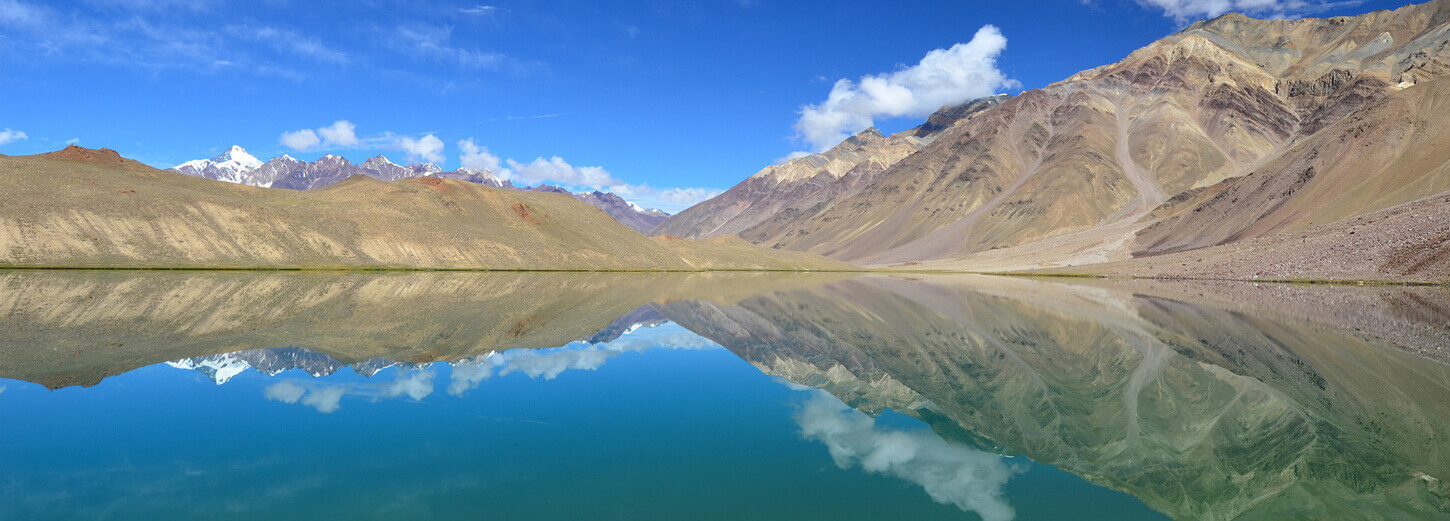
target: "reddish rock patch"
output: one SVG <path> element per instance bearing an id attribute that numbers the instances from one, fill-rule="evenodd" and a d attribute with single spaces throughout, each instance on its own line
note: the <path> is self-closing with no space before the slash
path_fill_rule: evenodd
<path id="1" fill-rule="evenodd" d="M 511 206 L 514 212 L 521 218 L 528 222 L 537 224 L 539 221 L 535 219 L 529 206 L 523 203 L 516 203 Z"/>
<path id="2" fill-rule="evenodd" d="M 69 145 L 61 150 L 42 154 L 43 157 L 47 157 L 65 160 L 107 165 L 123 165 L 129 163 L 117 152 L 107 148 L 91 149 L 74 145 Z"/>

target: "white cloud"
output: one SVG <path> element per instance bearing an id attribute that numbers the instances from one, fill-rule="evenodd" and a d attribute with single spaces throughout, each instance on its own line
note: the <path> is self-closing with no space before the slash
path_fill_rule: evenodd
<path id="1" fill-rule="evenodd" d="M 301 397 L 305 394 L 306 388 L 290 380 L 284 380 L 268 386 L 264 390 L 264 395 L 269 400 L 292 404 L 298 402 Z"/>
<path id="2" fill-rule="evenodd" d="M 466 8 L 460 8 L 459 12 L 466 14 L 482 15 L 491 14 L 498 12 L 499 8 L 493 5 L 480 5 L 482 4 Z"/>
<path id="3" fill-rule="evenodd" d="M 607 170 L 597 166 L 575 167 L 559 156 L 553 156 L 548 159 L 539 157 L 527 164 L 510 159 L 506 160 L 512 175 L 528 183 L 553 182 L 590 187 L 595 189 L 622 184 L 613 178 Z"/>
<path id="4" fill-rule="evenodd" d="M 279 142 L 283 145 L 298 151 L 304 151 L 320 145 L 328 147 L 341 148 L 358 147 L 361 143 L 355 133 L 356 126 L 347 120 L 337 120 L 333 124 L 315 129 L 304 129 L 282 133 Z"/>
<path id="5" fill-rule="evenodd" d="M 592 345 L 583 343 L 576 343 L 553 349 L 514 349 L 454 362 L 448 393 L 458 397 L 478 387 L 484 379 L 519 372 L 533 379 L 542 378 L 550 380 L 569 370 L 596 370 L 611 359 L 625 352 L 639 352 L 654 349 L 717 349 L 720 345 L 673 324 L 640 328 L 623 335 L 610 342 Z"/>
<path id="6" fill-rule="evenodd" d="M 0 132 L 0 145 L 26 140 L 28 139 L 28 135 L 24 132 L 7 128 Z"/>
<path id="7" fill-rule="evenodd" d="M 318 128 L 317 132 L 321 137 L 324 144 L 328 146 L 349 147 L 354 147 L 359 145 L 359 140 L 355 133 L 356 126 L 349 121 L 345 120 L 337 120 L 332 125 Z"/>
<path id="8" fill-rule="evenodd" d="M 886 74 L 865 76 L 854 82 L 848 79 L 841 79 L 835 83 L 826 101 L 819 104 L 803 107 L 795 128 L 799 137 L 819 151 L 828 149 L 853 134 L 872 126 L 877 117 L 926 116 L 943 106 L 959 104 L 974 99 L 992 95 L 1000 89 L 1019 85 L 997 69 L 996 59 L 1006 47 L 1007 40 L 995 26 L 987 25 L 977 31 L 971 41 L 954 45 L 950 48 L 930 51 L 917 65 Z"/>
<path id="9" fill-rule="evenodd" d="M 1293 18 L 1339 6 L 1356 5 L 1363 2 L 1357 1 L 1277 0 L 1136 0 L 1142 6 L 1163 11 L 1164 15 L 1184 24 L 1192 20 L 1215 17 L 1230 12 L 1241 12 L 1273 18 Z"/>
<path id="10" fill-rule="evenodd" d="M 280 143 L 294 150 L 303 151 L 318 147 L 333 149 L 386 149 L 403 151 L 409 161 L 425 161 L 442 164 L 446 159 L 444 142 L 433 134 L 428 134 L 418 138 L 407 136 L 402 136 L 387 132 L 375 137 L 359 138 L 356 132 L 356 125 L 348 120 L 338 120 L 329 125 L 313 129 L 304 129 L 282 133 L 279 139 Z"/>
<path id="11" fill-rule="evenodd" d="M 445 143 L 431 133 L 421 138 L 415 138 L 403 136 L 397 137 L 397 147 L 406 153 L 410 161 L 422 160 L 434 163 L 443 163 L 446 158 L 443 154 Z"/>
<path id="12" fill-rule="evenodd" d="M 902 431 L 877 427 L 873 419 L 844 405 L 841 401 L 823 391 L 814 390 L 795 416 L 804 436 L 825 443 L 838 468 L 847 469 L 858 465 L 867 472 L 893 476 L 922 486 L 935 502 L 954 505 L 964 511 L 977 513 L 984 521 L 1009 521 L 1015 518 L 1015 511 L 1004 497 L 1003 486 L 1023 469 L 1007 464 L 1002 456 L 945 441 L 929 431 Z"/>
<path id="13" fill-rule="evenodd" d="M 325 414 L 334 412 L 340 408 L 340 400 L 347 392 L 347 388 L 343 386 L 323 386 L 309 390 L 307 395 L 301 399 L 301 403 L 314 408 L 320 412 Z"/>
<path id="14" fill-rule="evenodd" d="M 808 151 L 793 151 L 784 157 L 776 159 L 772 164 L 782 164 L 792 160 L 813 155 L 816 154 Z"/>
<path id="15" fill-rule="evenodd" d="M 220 30 L 240 39 L 264 44 L 278 51 L 292 54 L 321 62 L 337 64 L 347 64 L 352 60 L 346 53 L 332 48 L 313 36 L 304 34 L 292 29 L 264 25 L 260 26 L 246 25 L 227 25 Z"/>
<path id="16" fill-rule="evenodd" d="M 70 139 L 65 141 L 66 146 L 67 145 L 73 145 L 78 143 L 81 141 L 80 138 L 72 138 Z"/>
<path id="17" fill-rule="evenodd" d="M 640 185 L 620 184 L 613 186 L 605 187 L 610 191 L 645 208 L 657 208 L 673 213 L 719 195 L 722 191 L 714 188 L 676 187 L 657 189 L 648 185 Z"/>
<path id="18" fill-rule="evenodd" d="M 487 147 L 478 144 L 473 137 L 456 142 L 461 152 L 460 162 L 463 167 L 475 169 L 486 169 L 502 180 L 516 181 L 521 185 L 555 184 L 574 190 L 601 190 L 613 192 L 643 207 L 660 209 L 672 212 L 688 207 L 720 194 L 720 190 L 712 188 L 686 187 L 654 188 L 646 184 L 635 185 L 622 182 L 605 169 L 597 166 L 574 166 L 560 156 L 539 157 L 527 164 L 513 159 L 504 159 L 491 153 Z"/>
<path id="19" fill-rule="evenodd" d="M 385 388 L 384 395 L 388 397 L 396 397 L 405 395 L 416 401 L 420 401 L 432 393 L 434 388 L 432 382 L 434 374 L 429 371 L 419 371 L 405 377 L 401 376 Z"/>
<path id="20" fill-rule="evenodd" d="M 406 396 L 416 401 L 420 401 L 432 393 L 434 389 L 433 381 L 434 373 L 430 371 L 399 371 L 396 378 L 392 382 L 348 385 L 334 385 L 304 384 L 291 380 L 283 380 L 264 388 L 264 396 L 269 400 L 292 404 L 298 403 L 315 409 L 322 413 L 331 413 L 339 409 L 341 400 L 344 396 L 354 395 L 373 399 L 394 398 Z"/>
<path id="21" fill-rule="evenodd" d="M 319 145 L 321 140 L 313 129 L 303 129 L 300 130 L 282 133 L 279 139 L 279 143 L 292 149 L 298 151 L 304 151 Z"/>
<path id="22" fill-rule="evenodd" d="M 387 34 L 390 40 L 395 39 L 402 49 L 423 60 L 450 63 L 464 69 L 497 69 L 514 64 L 514 60 L 501 53 L 454 46 L 451 42 L 453 28 L 448 26 L 404 25 Z"/>
<path id="23" fill-rule="evenodd" d="M 461 152 L 460 161 L 462 167 L 466 168 L 487 170 L 496 174 L 500 172 L 502 163 L 500 158 L 490 153 L 487 147 L 478 145 L 473 138 L 460 140 L 457 144 Z"/>
<path id="24" fill-rule="evenodd" d="M 0 24 L 14 25 L 18 26 L 39 24 L 45 15 L 37 9 L 14 0 L 0 0 Z"/>

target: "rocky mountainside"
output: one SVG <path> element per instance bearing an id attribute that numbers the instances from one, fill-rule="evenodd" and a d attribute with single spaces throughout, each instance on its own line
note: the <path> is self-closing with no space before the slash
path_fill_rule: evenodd
<path id="1" fill-rule="evenodd" d="M 646 209 L 634 204 L 611 192 L 597 191 L 571 194 L 577 199 L 599 208 L 623 224 L 642 233 L 648 233 L 671 215 L 658 209 Z"/>
<path id="2" fill-rule="evenodd" d="M 1083 264 L 1187 250 L 1294 232 L 1428 197 L 1450 189 L 1443 122 L 1450 119 L 1441 79 L 1450 67 L 1450 0 L 1351 17 L 1293 20 L 1256 20 L 1234 13 L 1196 24 L 1135 52 L 1117 63 L 1084 71 L 1058 83 L 1030 91 L 939 130 L 934 140 L 865 180 L 848 194 L 818 203 L 807 212 L 781 207 L 766 218 L 779 224 L 756 228 L 723 225 L 745 204 L 724 195 L 683 212 L 658 229 L 695 231 L 704 236 L 732 233 L 762 245 L 813 252 L 866 265 L 908 264 L 973 269 L 1012 269 Z M 756 175 L 736 188 L 769 198 Z M 1445 238 L 1431 238 L 1416 247 L 1443 248 Z"/>
<path id="3" fill-rule="evenodd" d="M 224 384 L 247 369 L 253 369 L 265 375 L 275 375 L 287 370 L 300 369 L 315 377 L 330 375 L 345 367 L 349 367 L 362 376 L 371 376 L 384 369 L 398 365 L 415 366 L 409 363 L 377 358 L 349 364 L 345 364 L 324 353 L 295 347 L 253 349 L 227 353 L 185 358 L 167 362 L 170 366 L 182 369 L 194 370 L 206 376 L 218 385 Z"/>
<path id="4" fill-rule="evenodd" d="M 500 188 L 515 188 L 512 183 L 485 169 L 460 168 L 449 172 L 432 163 L 395 164 L 381 154 L 355 165 L 342 156 L 326 155 L 317 161 L 309 163 L 284 155 L 262 162 L 238 146 L 234 146 L 214 158 L 189 161 L 168 170 L 196 177 L 226 181 L 252 186 L 304 190 L 327 187 L 357 174 L 384 181 L 430 176 L 470 182 Z M 647 232 L 670 215 L 659 210 L 647 210 L 627 202 L 615 194 L 596 191 L 592 193 L 574 193 L 551 187 L 548 191 L 567 193 L 602 210 L 636 231 Z"/>
<path id="5" fill-rule="evenodd" d="M 498 179 L 492 172 L 464 168 L 446 172 L 433 163 L 416 163 L 404 166 L 396 164 L 381 155 L 369 159 L 360 164 L 354 164 L 339 155 L 326 155 L 314 162 L 307 162 L 283 155 L 264 162 L 257 159 L 238 146 L 233 146 L 215 158 L 189 161 L 168 170 L 196 177 L 226 181 L 252 186 L 303 190 L 321 188 L 335 184 L 355 175 L 362 175 L 384 181 L 393 181 L 412 177 L 433 176 L 462 180 L 497 187 L 513 187 L 508 181 Z"/>
<path id="6" fill-rule="evenodd" d="M 886 137 L 873 127 L 866 130 L 825 152 L 792 159 L 763 169 L 743 182 L 718 196 L 679 213 L 658 226 L 652 233 L 694 238 L 733 234 L 757 243 L 769 244 L 782 237 L 798 234 L 798 225 L 819 217 L 822 213 L 872 183 L 876 176 L 933 140 L 936 134 L 959 121 L 968 120 L 978 113 L 1000 104 L 1009 97 L 1000 95 L 940 109 L 924 125 Z"/>
<path id="7" fill-rule="evenodd" d="M 360 174 L 321 189 L 298 191 L 261 188 L 214 181 L 150 168 L 110 152 L 73 147 L 48 154 L 0 157 L 0 188 L 10 201 L 0 209 L 0 265 L 63 267 L 373 267 L 511 269 L 638 269 L 653 270 L 845 268 L 843 264 L 806 254 L 765 249 L 732 238 L 691 241 L 648 238 L 610 219 L 598 209 L 565 195 L 502 189 L 430 175 L 385 183 Z M 325 158 L 308 166 L 319 168 L 344 162 L 341 158 Z"/>

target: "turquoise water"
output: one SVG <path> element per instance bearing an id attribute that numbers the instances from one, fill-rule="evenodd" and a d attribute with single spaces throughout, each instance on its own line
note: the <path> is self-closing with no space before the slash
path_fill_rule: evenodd
<path id="1" fill-rule="evenodd" d="M 0 272 L 0 521 L 124 519 L 568 519 L 1339 520 L 1447 520 L 1450 508 L 1450 288 L 1355 288 L 1183 282 L 1089 283 L 964 276 L 717 274 L 713 275 L 434 273 L 369 274 L 44 272 Z"/>
<path id="2" fill-rule="evenodd" d="M 608 344 L 500 353 L 506 361 L 455 367 L 440 363 L 421 368 L 390 368 L 365 378 L 348 369 L 317 379 L 296 368 L 271 377 L 250 369 L 219 385 L 195 370 L 156 364 L 107 379 L 95 387 L 55 390 L 9 379 L 0 384 L 0 462 L 4 519 L 974 519 L 1161 519 L 1129 495 L 1097 487 L 1052 467 L 943 441 L 918 420 L 889 411 L 874 420 L 821 391 L 805 389 L 766 374 L 713 343 L 669 323 L 636 331 Z"/>

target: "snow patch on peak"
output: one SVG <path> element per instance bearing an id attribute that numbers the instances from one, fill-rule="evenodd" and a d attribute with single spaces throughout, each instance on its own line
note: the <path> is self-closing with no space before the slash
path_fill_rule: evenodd
<path id="1" fill-rule="evenodd" d="M 210 160 L 220 168 L 244 171 L 254 169 L 261 166 L 264 163 L 250 154 L 239 146 L 233 145 L 226 151 Z"/>

